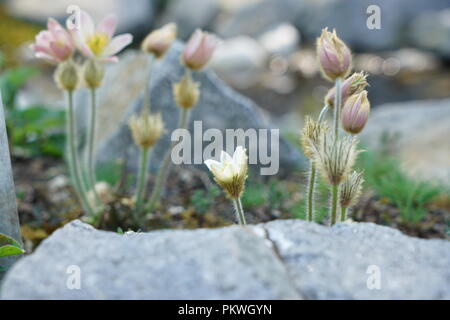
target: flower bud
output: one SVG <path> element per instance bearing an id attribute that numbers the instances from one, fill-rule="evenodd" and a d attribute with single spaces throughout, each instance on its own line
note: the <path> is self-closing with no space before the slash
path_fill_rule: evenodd
<path id="1" fill-rule="evenodd" d="M 199 70 L 203 68 L 209 61 L 213 54 L 217 46 L 218 42 L 217 38 L 213 35 L 203 31 L 197 29 L 192 35 L 188 41 L 182 54 L 182 61 L 184 65 L 192 70 Z"/>
<path id="2" fill-rule="evenodd" d="M 149 148 L 153 146 L 160 138 L 164 131 L 164 123 L 162 120 L 161 114 L 151 115 L 144 111 L 140 116 L 133 115 L 129 121 L 129 127 L 131 131 L 133 139 L 135 144 L 143 148 Z"/>
<path id="3" fill-rule="evenodd" d="M 364 181 L 362 172 L 353 171 L 351 174 L 347 175 L 342 184 L 340 190 L 340 206 L 343 208 L 348 208 L 353 205 L 357 202 L 362 190 L 362 185 Z"/>
<path id="4" fill-rule="evenodd" d="M 336 78 L 345 78 L 351 70 L 351 63 L 352 59 L 350 50 L 349 49 L 342 40 L 337 37 L 336 31 L 330 32 L 326 28 L 323 29 L 321 34 L 317 41 L 317 55 L 319 60 L 320 68 L 324 77 L 331 81 L 335 81 Z"/>
<path id="5" fill-rule="evenodd" d="M 104 76 L 104 68 L 102 64 L 101 63 L 94 59 L 87 59 L 83 66 L 83 76 L 86 84 L 88 88 L 95 89 L 101 86 Z"/>
<path id="6" fill-rule="evenodd" d="M 344 105 L 346 101 L 351 95 L 359 93 L 365 89 L 368 84 L 366 79 L 368 75 L 363 72 L 359 72 L 357 73 L 353 73 L 352 75 L 342 82 L 341 91 L 341 98 Z M 334 85 L 328 92 L 325 98 L 325 104 L 332 108 L 334 107 L 336 89 Z"/>
<path id="7" fill-rule="evenodd" d="M 370 110 L 370 105 L 369 101 L 367 97 L 367 91 L 364 90 L 358 94 L 353 95 L 348 98 L 342 110 L 342 123 L 343 129 L 349 133 L 353 134 L 357 134 L 361 132 L 365 126 L 367 122 L 369 116 Z"/>
<path id="8" fill-rule="evenodd" d="M 55 71 L 54 75 L 54 79 L 57 85 L 61 90 L 72 91 L 77 89 L 80 80 L 79 71 L 79 66 L 71 59 L 69 59 L 60 63 L 59 63 Z"/>
<path id="9" fill-rule="evenodd" d="M 177 26 L 173 23 L 169 23 L 160 28 L 149 33 L 142 43 L 141 47 L 144 52 L 152 54 L 157 58 L 161 58 L 167 51 L 170 47 L 173 42 L 176 38 L 177 30 Z"/>
<path id="10" fill-rule="evenodd" d="M 327 131 L 329 128 L 325 122 L 321 123 L 312 119 L 311 117 L 307 116 L 305 121 L 305 125 L 301 132 L 300 141 L 305 155 L 308 159 L 312 159 L 314 155 L 314 152 L 312 144 L 318 144 L 319 140 L 323 133 Z"/>
<path id="11" fill-rule="evenodd" d="M 179 83 L 173 84 L 173 93 L 176 103 L 179 107 L 186 108 L 191 108 L 197 104 L 200 96 L 200 88 L 199 90 L 200 83 L 194 81 L 188 71 L 183 77 Z"/>
<path id="12" fill-rule="evenodd" d="M 106 204 L 112 200 L 112 191 L 111 186 L 106 182 L 102 181 L 95 183 L 95 191 L 99 198 L 100 199 L 101 203 Z M 93 190 L 90 190 L 87 195 L 89 203 L 94 206 L 95 206 L 96 200 L 95 194 L 94 194 Z"/>

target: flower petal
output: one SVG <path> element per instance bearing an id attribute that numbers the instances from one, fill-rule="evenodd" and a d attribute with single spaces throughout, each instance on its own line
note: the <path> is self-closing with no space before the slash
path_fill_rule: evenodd
<path id="1" fill-rule="evenodd" d="M 208 159 L 204 161 L 204 163 L 208 168 L 210 171 L 214 171 L 213 170 L 214 165 L 216 167 L 221 167 L 221 163 L 215 160 L 211 159 Z"/>
<path id="2" fill-rule="evenodd" d="M 120 51 L 126 46 L 132 42 L 133 36 L 130 34 L 124 34 L 114 37 L 110 42 L 103 51 L 101 55 L 103 57 L 114 55 Z"/>
<path id="3" fill-rule="evenodd" d="M 84 39 L 88 39 L 89 38 L 93 35 L 95 31 L 95 27 L 94 22 L 92 18 L 87 12 L 81 10 L 80 15 L 80 30 Z"/>
<path id="4" fill-rule="evenodd" d="M 226 152 L 223 150 L 222 149 L 220 156 L 220 161 L 223 165 L 224 164 L 227 162 L 232 162 L 233 160 L 231 156 Z"/>
<path id="5" fill-rule="evenodd" d="M 116 29 L 117 23 L 117 16 L 114 14 L 110 14 L 101 20 L 97 26 L 96 31 L 98 33 L 100 33 L 107 34 L 109 38 L 112 38 Z"/>

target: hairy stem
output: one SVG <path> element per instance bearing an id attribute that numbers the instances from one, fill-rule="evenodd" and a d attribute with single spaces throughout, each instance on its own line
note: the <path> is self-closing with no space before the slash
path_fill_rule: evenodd
<path id="1" fill-rule="evenodd" d="M 148 166 L 148 162 L 149 148 L 141 148 L 141 154 L 139 168 L 137 185 L 136 190 L 136 204 L 134 213 L 135 215 L 135 222 L 139 225 L 141 221 L 141 216 L 140 218 L 142 208 L 142 204 L 146 189 L 147 181 Z"/>
<path id="2" fill-rule="evenodd" d="M 330 210 L 331 222 L 330 221 L 331 226 L 335 224 L 336 223 L 337 215 L 338 195 L 338 190 L 339 186 L 333 184 L 331 187 L 331 206 Z"/>
<path id="3" fill-rule="evenodd" d="M 336 142 L 339 138 L 339 130 L 341 107 L 341 85 L 342 79 L 340 78 L 336 78 L 335 83 L 335 90 L 336 92 L 335 96 L 334 111 L 334 131 Z"/>
<path id="4" fill-rule="evenodd" d="M 237 219 L 239 223 L 239 225 L 246 225 L 246 221 L 242 205 L 241 200 L 240 198 L 237 198 L 233 199 L 233 202 L 236 214 Z"/>
<path id="5" fill-rule="evenodd" d="M 347 211 L 348 209 L 344 207 L 341 207 L 341 214 L 340 221 L 343 222 L 346 220 L 347 216 Z"/>
<path id="6" fill-rule="evenodd" d="M 308 219 L 309 222 L 312 222 L 314 218 L 314 193 L 316 172 L 316 168 L 313 161 L 310 161 L 310 173 L 309 178 L 308 193 L 307 197 L 308 201 L 307 203 Z"/>
<path id="7" fill-rule="evenodd" d="M 96 89 L 90 89 L 91 97 L 91 111 L 89 127 L 88 134 L 88 140 L 86 162 L 86 171 L 88 175 L 88 184 L 94 195 L 95 199 L 96 205 L 100 205 L 100 199 L 98 194 L 95 188 L 96 183 L 94 151 L 95 136 L 96 116 L 97 111 L 96 100 Z"/>

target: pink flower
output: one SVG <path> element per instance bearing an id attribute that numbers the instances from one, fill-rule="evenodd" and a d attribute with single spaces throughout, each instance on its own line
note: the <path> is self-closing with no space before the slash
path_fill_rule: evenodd
<path id="1" fill-rule="evenodd" d="M 367 91 L 363 90 L 361 93 L 355 94 L 348 98 L 342 110 L 342 121 L 343 129 L 349 133 L 354 135 L 360 133 L 363 129 L 367 123 L 370 111 L 370 103 L 367 97 Z"/>
<path id="2" fill-rule="evenodd" d="M 49 18 L 47 24 L 48 30 L 44 30 L 38 33 L 35 39 L 35 43 L 31 45 L 31 49 L 35 52 L 35 56 L 40 59 L 43 59 L 51 63 L 58 63 L 66 60 L 71 57 L 74 51 L 74 46 L 69 33 L 53 18 Z"/>
<path id="3" fill-rule="evenodd" d="M 352 59 L 350 50 L 341 39 L 337 37 L 336 31 L 330 32 L 325 27 L 317 41 L 317 54 L 321 70 L 325 78 L 334 81 L 337 77 L 345 78 L 351 70 L 351 65 Z"/>
<path id="4" fill-rule="evenodd" d="M 94 22 L 90 15 L 86 11 L 81 11 L 79 24 L 67 23 L 68 28 L 71 33 L 77 47 L 87 58 L 95 58 L 107 62 L 114 62 L 118 61 L 116 54 L 126 46 L 131 43 L 133 38 L 131 34 L 124 34 L 114 37 L 113 37 L 117 24 L 117 19 L 115 15 L 109 15 L 100 21 L 96 27 Z"/>
<path id="5" fill-rule="evenodd" d="M 182 57 L 183 63 L 189 68 L 193 70 L 199 70 L 203 68 L 208 62 L 212 56 L 218 44 L 218 39 L 213 35 L 202 31 L 197 29 L 192 35 L 188 41 L 183 52 Z"/>

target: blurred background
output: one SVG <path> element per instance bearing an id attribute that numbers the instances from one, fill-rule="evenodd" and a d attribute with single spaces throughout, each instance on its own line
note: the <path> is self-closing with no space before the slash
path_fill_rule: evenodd
<path id="1" fill-rule="evenodd" d="M 389 203 L 397 209 L 402 206 L 409 210 L 421 205 L 431 197 L 440 201 L 437 205 L 439 226 L 438 231 L 429 231 L 436 219 L 423 235 L 415 229 L 414 235 L 448 237 L 449 206 L 448 189 L 443 189 L 450 179 L 450 2 L 446 0 L 176 0 L 66 0 L 0 0 L 0 39 L 1 69 L 0 84 L 9 115 L 8 119 L 19 195 L 24 200 L 22 210 L 31 216 L 38 215 L 42 220 L 42 209 L 37 213 L 35 197 L 39 197 L 39 188 L 31 190 L 29 168 L 44 171 L 60 161 L 64 139 L 61 129 L 64 117 L 62 106 L 62 98 L 52 82 L 51 68 L 36 61 L 28 47 L 37 32 L 45 27 L 47 17 L 51 16 L 63 23 L 69 14 L 65 12 L 69 5 L 76 5 L 92 14 L 96 20 L 113 11 L 119 18 L 118 33 L 129 32 L 135 36 L 133 47 L 138 48 L 141 41 L 150 30 L 169 22 L 178 23 L 178 37 L 185 41 L 197 27 L 217 34 L 223 40 L 210 66 L 225 83 L 257 103 L 272 125 L 280 128 L 284 136 L 295 144 L 305 115 L 318 113 L 330 84 L 321 78 L 315 56 L 315 40 L 323 28 L 336 29 L 338 34 L 354 51 L 354 70 L 363 70 L 369 73 L 369 95 L 374 115 L 369 122 L 364 143 L 384 152 L 393 150 L 401 168 L 405 168 L 407 176 L 393 177 L 404 188 L 413 185 L 422 191 L 423 186 L 409 180 L 421 176 L 428 183 L 439 181 L 438 192 L 434 188 L 428 197 L 411 190 L 388 190 L 385 182 L 377 180 L 382 172 L 394 171 L 393 167 L 374 167 L 384 161 L 384 154 L 366 159 L 374 171 L 367 174 L 372 175 L 379 215 L 389 210 L 382 203 Z M 403 134 L 396 144 L 385 145 L 387 140 L 396 138 L 384 135 L 392 126 L 397 126 Z M 405 192 L 404 199 L 389 199 L 389 194 Z M 362 207 L 373 206 L 373 194 L 369 194 Z M 60 180 L 51 179 L 50 189 L 64 183 Z M 31 163 L 20 160 L 31 157 L 42 159 Z M 36 180 L 48 181 L 48 175 L 44 177 L 37 176 Z"/>

